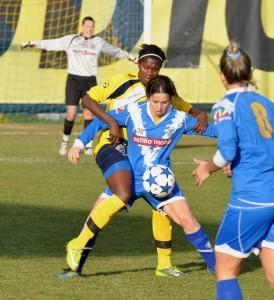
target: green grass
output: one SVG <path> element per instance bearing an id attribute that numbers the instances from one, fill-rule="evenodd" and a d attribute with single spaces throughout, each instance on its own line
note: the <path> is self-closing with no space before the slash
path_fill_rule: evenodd
<path id="1" fill-rule="evenodd" d="M 59 156 L 57 152 L 60 140 L 62 124 L 25 124 L 0 124 L 0 162 L 1 166 L 0 193 L 0 271 L 0 299 L 159 299 L 170 299 L 205 300 L 214 299 L 215 278 L 206 272 L 204 264 L 198 255 L 187 242 L 180 228 L 174 224 L 173 235 L 173 262 L 189 275 L 184 278 L 167 279 L 154 277 L 156 261 L 155 249 L 151 231 L 151 209 L 141 198 L 130 213 L 117 215 L 106 229 L 101 232 L 97 243 L 85 266 L 84 272 L 86 276 L 68 281 L 57 280 L 57 275 L 66 267 L 64 245 L 79 232 L 90 208 L 105 186 L 102 176 L 93 159 L 83 156 L 78 166 L 71 166 L 65 158 Z M 215 141 L 197 137 L 185 137 L 173 153 L 174 171 L 195 215 L 204 226 L 213 241 L 230 189 L 230 181 L 220 173 L 213 176 L 202 189 L 196 188 L 191 173 L 194 167 L 192 157 L 210 158 L 215 149 Z M 246 261 L 239 278 L 245 298 L 250 300 L 273 299 L 273 294 L 266 282 L 258 259 L 254 255 Z M 77 124 L 76 132 L 82 130 Z"/>

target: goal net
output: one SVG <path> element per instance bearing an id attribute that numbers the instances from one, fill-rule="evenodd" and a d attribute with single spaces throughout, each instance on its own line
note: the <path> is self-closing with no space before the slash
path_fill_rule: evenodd
<path id="1" fill-rule="evenodd" d="M 31 113 L 57 111 L 64 110 L 64 98 L 67 62 L 65 52 L 47 51 L 27 48 L 20 52 L 19 46 L 21 41 L 26 41 L 57 38 L 69 34 L 81 32 L 81 20 L 86 16 L 92 16 L 96 22 L 96 29 L 95 33 L 114 45 L 122 48 L 134 54 L 139 50 L 135 48 L 142 43 L 143 23 L 143 3 L 139 0 L 68 0 L 64 1 L 58 0 L 1 0 L 0 5 L 0 75 L 1 79 L 0 92 L 0 107 L 2 113 L 25 112 Z M 98 82 L 101 82 L 118 72 L 136 70 L 135 65 L 125 60 L 119 60 L 102 54 L 99 64 Z"/>

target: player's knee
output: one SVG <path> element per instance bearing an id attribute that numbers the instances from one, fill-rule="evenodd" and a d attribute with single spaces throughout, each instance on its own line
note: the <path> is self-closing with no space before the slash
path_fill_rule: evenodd
<path id="1" fill-rule="evenodd" d="M 130 199 L 131 195 L 131 191 L 126 189 L 120 189 L 115 192 L 115 193 L 124 203 L 128 203 L 128 202 Z"/>
<path id="2" fill-rule="evenodd" d="M 198 224 L 195 218 L 190 214 L 189 215 L 185 215 L 179 218 L 180 225 L 182 226 L 185 231 L 191 231 L 191 232 L 196 230 L 199 225 Z"/>

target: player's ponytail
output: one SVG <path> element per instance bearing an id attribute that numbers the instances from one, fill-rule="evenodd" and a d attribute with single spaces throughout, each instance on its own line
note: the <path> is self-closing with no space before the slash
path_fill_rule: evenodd
<path id="1" fill-rule="evenodd" d="M 231 84 L 236 83 L 243 86 L 248 86 L 250 83 L 256 87 L 255 83 L 252 79 L 252 65 L 251 60 L 249 56 L 240 46 L 240 45 L 234 42 L 232 42 L 224 49 L 223 54 L 220 60 L 220 69 L 226 79 L 227 83 Z"/>

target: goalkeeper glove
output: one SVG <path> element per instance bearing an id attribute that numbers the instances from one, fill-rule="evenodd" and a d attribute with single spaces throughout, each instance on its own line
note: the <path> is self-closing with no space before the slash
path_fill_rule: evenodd
<path id="1" fill-rule="evenodd" d="M 134 62 L 136 65 L 138 62 L 138 58 L 130 54 L 128 56 L 128 60 Z"/>
<path id="2" fill-rule="evenodd" d="M 36 42 L 34 41 L 29 41 L 25 42 L 21 42 L 20 44 L 20 48 L 23 49 L 29 47 L 31 48 L 36 47 Z"/>

